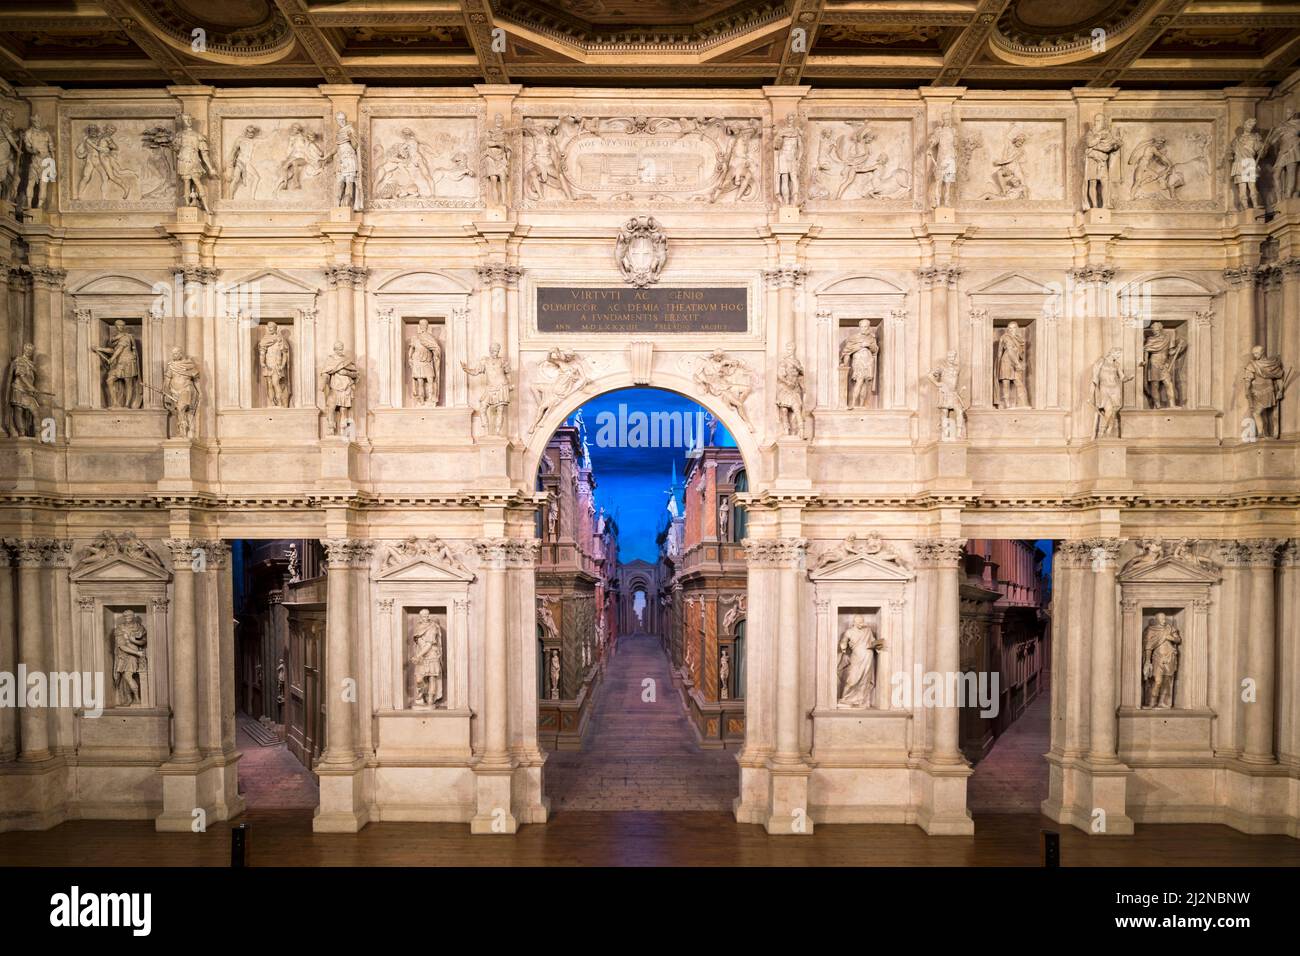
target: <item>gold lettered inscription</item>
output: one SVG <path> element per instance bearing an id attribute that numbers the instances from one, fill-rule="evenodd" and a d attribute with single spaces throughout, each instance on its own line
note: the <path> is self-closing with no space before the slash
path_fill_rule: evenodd
<path id="1" fill-rule="evenodd" d="M 538 331 L 545 333 L 620 333 L 647 334 L 747 332 L 747 288 L 739 287 L 668 288 L 639 289 L 619 287 L 580 288 L 566 287 L 537 288 L 537 311 Z"/>

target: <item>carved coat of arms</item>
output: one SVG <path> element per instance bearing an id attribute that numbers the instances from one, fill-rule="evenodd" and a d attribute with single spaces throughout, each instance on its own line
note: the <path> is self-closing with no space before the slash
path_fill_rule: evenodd
<path id="1" fill-rule="evenodd" d="M 638 288 L 643 288 L 658 281 L 667 258 L 667 239 L 655 218 L 647 216 L 630 218 L 624 225 L 616 242 L 615 257 L 624 278 L 628 283 Z"/>

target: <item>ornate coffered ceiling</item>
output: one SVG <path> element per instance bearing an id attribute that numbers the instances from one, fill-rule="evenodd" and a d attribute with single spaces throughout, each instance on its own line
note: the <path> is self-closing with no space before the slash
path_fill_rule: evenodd
<path id="1" fill-rule="evenodd" d="M 8 0 L 0 8 L 0 74 L 15 85 L 110 86 L 173 83 L 254 84 L 517 82 L 539 84 L 747 86 L 796 83 L 866 86 L 964 85 L 973 87 L 1178 86 L 1199 87 L 1277 82 L 1300 62 L 1300 3 L 1281 0 L 493 0 Z"/>

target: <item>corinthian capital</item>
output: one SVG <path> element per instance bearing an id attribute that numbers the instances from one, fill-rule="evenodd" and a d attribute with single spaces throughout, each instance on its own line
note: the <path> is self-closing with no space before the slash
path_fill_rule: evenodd
<path id="1" fill-rule="evenodd" d="M 746 539 L 742 543 L 748 563 L 757 567 L 782 568 L 799 568 L 805 565 L 808 540 L 804 538 Z"/>
<path id="2" fill-rule="evenodd" d="M 1277 552 L 1283 541 L 1273 538 L 1253 538 L 1240 541 L 1243 550 L 1242 563 L 1246 566 L 1254 568 L 1270 568 L 1274 566 Z"/>
<path id="3" fill-rule="evenodd" d="M 1116 569 L 1120 552 L 1125 539 L 1101 537 L 1087 538 L 1085 544 L 1088 550 L 1090 566 L 1095 571 Z"/>
<path id="4" fill-rule="evenodd" d="M 369 567 L 370 562 L 375 546 L 373 541 L 361 539 L 339 538 L 337 539 L 323 539 L 322 544 L 326 551 L 326 564 L 331 569 L 340 568 L 349 569 Z"/>
<path id="5" fill-rule="evenodd" d="M 937 537 L 917 540 L 914 545 L 919 564 L 936 568 L 955 567 L 959 560 L 965 543 L 964 539 Z"/>
<path id="6" fill-rule="evenodd" d="M 530 568 L 534 566 L 541 541 L 534 539 L 500 538 L 486 538 L 474 541 L 474 548 L 485 567 L 500 570 L 514 568 Z"/>

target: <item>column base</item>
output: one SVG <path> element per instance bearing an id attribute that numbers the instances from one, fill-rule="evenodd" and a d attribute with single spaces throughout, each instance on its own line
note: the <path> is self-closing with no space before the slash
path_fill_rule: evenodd
<path id="1" fill-rule="evenodd" d="M 1127 812 L 1127 782 L 1134 772 L 1124 763 L 1094 764 L 1083 758 L 1065 757 L 1049 753 L 1049 796 L 1041 805 L 1041 812 L 1058 823 L 1067 824 L 1094 835 L 1131 835 L 1134 831 L 1134 822 Z"/>
<path id="2" fill-rule="evenodd" d="M 70 776 L 70 769 L 64 759 L 51 756 L 43 760 L 19 760 L 0 765 L 0 807 L 4 808 L 0 816 L 0 832 L 11 830 L 47 830 L 65 822 L 69 817 L 68 805 Z"/>
<path id="3" fill-rule="evenodd" d="M 496 835 L 517 833 L 519 821 L 514 812 L 512 797 L 514 768 L 508 765 L 475 768 L 475 786 L 476 812 L 470 821 L 470 833 L 475 834 L 487 834 Z"/>
<path id="4" fill-rule="evenodd" d="M 365 798 L 365 774 L 364 765 L 360 760 L 354 763 L 333 766 L 318 764 L 316 770 L 319 782 L 320 803 L 313 817 L 312 832 L 329 833 L 357 833 L 370 822 L 370 810 Z"/>
<path id="5" fill-rule="evenodd" d="M 741 765 L 741 794 L 732 805 L 737 822 L 759 825 L 770 835 L 812 835 L 815 825 L 808 811 L 808 790 L 811 767 L 801 759 L 789 762 L 768 758 L 760 762 L 750 761 Z"/>
<path id="6" fill-rule="evenodd" d="M 512 812 L 520 824 L 545 823 L 549 817 L 550 801 L 544 794 L 544 769 L 545 755 L 539 751 L 520 762 L 513 773 L 512 786 Z"/>
<path id="7" fill-rule="evenodd" d="M 972 772 L 971 767 L 963 760 L 957 763 L 939 764 L 923 761 L 918 768 L 922 772 L 920 801 L 916 815 L 916 823 L 929 835 L 974 835 L 974 823 L 967 806 L 967 782 Z"/>
<path id="8" fill-rule="evenodd" d="M 211 823 L 227 820 L 243 812 L 245 808 L 244 802 L 237 792 L 235 761 L 222 757 L 184 763 L 166 763 L 157 768 L 162 780 L 163 811 L 154 819 L 157 832 L 204 832 Z"/>

